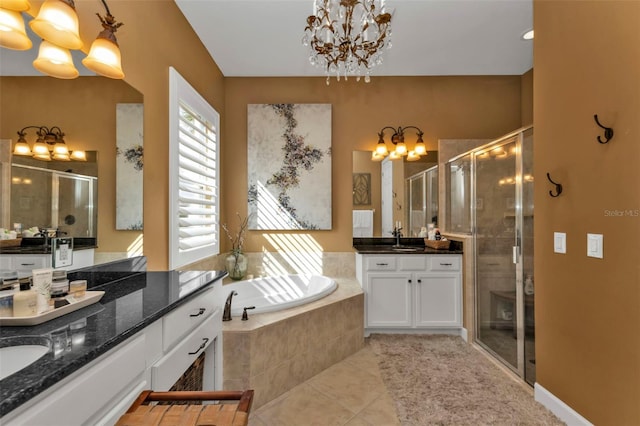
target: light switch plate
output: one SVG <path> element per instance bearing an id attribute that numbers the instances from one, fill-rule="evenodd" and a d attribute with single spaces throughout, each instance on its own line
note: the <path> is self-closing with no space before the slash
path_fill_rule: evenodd
<path id="1" fill-rule="evenodd" d="M 555 253 L 559 253 L 566 254 L 566 233 L 556 232 L 554 232 L 554 251 Z"/>
<path id="2" fill-rule="evenodd" d="M 587 257 L 603 258 L 603 234 L 591 234 L 587 233 Z"/>

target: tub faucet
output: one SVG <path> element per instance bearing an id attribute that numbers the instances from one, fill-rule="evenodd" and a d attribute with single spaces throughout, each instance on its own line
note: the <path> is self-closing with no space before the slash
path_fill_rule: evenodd
<path id="1" fill-rule="evenodd" d="M 237 295 L 237 292 L 232 290 L 229 294 L 226 300 L 223 313 L 222 321 L 229 321 L 232 319 L 231 316 L 231 309 L 232 299 L 234 295 Z"/>

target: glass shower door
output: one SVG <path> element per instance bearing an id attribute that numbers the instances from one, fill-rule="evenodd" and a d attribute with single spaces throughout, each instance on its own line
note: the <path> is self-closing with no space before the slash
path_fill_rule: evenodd
<path id="1" fill-rule="evenodd" d="M 519 259 L 518 223 L 516 219 L 519 212 L 519 199 L 517 191 L 517 154 L 518 136 L 514 136 L 475 153 L 475 195 L 474 199 L 476 256 L 476 302 L 477 340 L 486 348 L 522 375 L 523 363 L 521 359 L 522 347 L 518 334 L 518 315 L 520 311 L 519 304 L 522 294 L 522 278 L 517 263 Z"/>

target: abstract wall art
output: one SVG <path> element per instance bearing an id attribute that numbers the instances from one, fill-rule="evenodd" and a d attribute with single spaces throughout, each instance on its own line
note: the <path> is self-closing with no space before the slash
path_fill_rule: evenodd
<path id="1" fill-rule="evenodd" d="M 248 211 L 250 215 L 249 228 L 256 230 L 331 230 L 331 104 L 248 104 Z"/>
<path id="2" fill-rule="evenodd" d="M 143 104 L 133 103 L 118 103 L 116 107 L 116 230 L 143 230 Z"/>

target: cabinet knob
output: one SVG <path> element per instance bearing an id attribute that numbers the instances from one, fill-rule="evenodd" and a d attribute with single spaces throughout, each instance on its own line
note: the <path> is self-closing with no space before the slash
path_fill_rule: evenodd
<path id="1" fill-rule="evenodd" d="M 418 279 L 417 282 L 420 283 L 423 281 L 420 279 Z"/>
<path id="2" fill-rule="evenodd" d="M 412 280 L 410 279 L 409 278 L 408 283 L 412 283 Z"/>
<path id="3" fill-rule="evenodd" d="M 441 266 L 452 266 L 452 263 L 440 263 Z"/>

